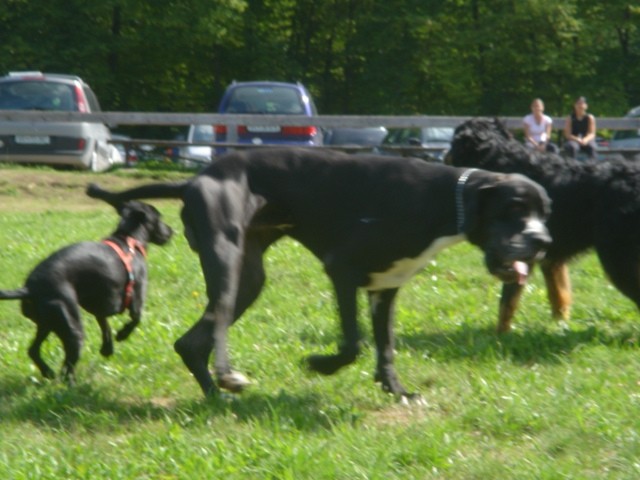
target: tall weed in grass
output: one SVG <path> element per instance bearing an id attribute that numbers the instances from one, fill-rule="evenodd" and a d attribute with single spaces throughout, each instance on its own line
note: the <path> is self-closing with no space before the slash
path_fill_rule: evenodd
<path id="1" fill-rule="evenodd" d="M 485 272 L 479 250 L 463 244 L 444 252 L 400 292 L 397 316 L 397 370 L 408 387 L 424 396 L 428 406 L 400 405 L 373 383 L 374 355 L 365 296 L 359 297 L 364 349 L 359 361 L 330 377 L 312 375 L 302 366 L 305 355 L 335 350 L 338 324 L 331 290 L 319 262 L 295 242 L 286 239 L 270 249 L 265 259 L 269 281 L 260 299 L 230 331 L 233 366 L 250 376 L 254 384 L 242 395 L 205 399 L 173 350 L 172 343 L 200 316 L 206 302 L 199 263 L 182 238 L 177 202 L 157 202 L 166 219 L 178 232 L 169 245 L 149 248 L 150 286 L 143 322 L 126 342 L 116 344 L 115 356 L 105 360 L 99 354 L 100 333 L 92 317 L 83 318 L 87 337 L 75 387 L 41 379 L 25 352 L 36 328 L 20 314 L 18 302 L 0 302 L 0 479 L 231 479 L 262 478 L 285 479 L 488 479 L 632 479 L 640 476 L 640 325 L 637 309 L 607 283 L 593 254 L 572 263 L 575 304 L 571 321 L 562 326 L 551 321 L 542 280 L 536 273 L 527 287 L 513 333 L 500 337 L 494 334 L 500 285 Z M 115 227 L 116 213 L 99 203 L 83 211 L 45 205 L 18 213 L 3 210 L 0 196 L 1 289 L 18 287 L 36 262 L 64 244 L 106 236 Z M 57 368 L 63 358 L 59 342 L 53 337 L 46 344 L 44 354 Z M 114 317 L 111 323 L 117 328 L 126 318 Z"/>

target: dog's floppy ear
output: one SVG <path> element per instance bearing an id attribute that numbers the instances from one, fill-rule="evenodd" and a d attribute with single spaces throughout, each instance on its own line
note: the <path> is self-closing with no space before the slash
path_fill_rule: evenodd
<path id="1" fill-rule="evenodd" d="M 464 217 L 462 223 L 462 231 L 467 237 L 472 236 L 480 224 L 480 217 L 482 213 L 482 207 L 486 202 L 488 196 L 493 192 L 495 185 L 483 185 L 483 186 L 467 193 L 463 202 L 464 208 Z"/>
<path id="2" fill-rule="evenodd" d="M 120 204 L 116 207 L 121 215 L 131 218 L 137 221 L 143 221 L 147 219 L 147 212 L 144 207 L 140 202 L 132 201 L 128 201 Z"/>
<path id="3" fill-rule="evenodd" d="M 464 207 L 462 212 L 458 212 L 458 214 L 463 214 L 462 225 L 462 231 L 472 243 L 479 240 L 478 235 L 478 229 L 481 224 L 481 218 L 484 207 L 494 193 L 498 182 L 497 180 L 488 185 L 484 185 L 474 190 L 468 191 L 465 195 L 463 203 Z"/>
<path id="4" fill-rule="evenodd" d="M 147 213 L 137 205 L 137 202 L 125 202 L 114 206 L 121 218 L 117 230 L 129 233 L 133 232 L 136 228 L 147 220 Z"/>

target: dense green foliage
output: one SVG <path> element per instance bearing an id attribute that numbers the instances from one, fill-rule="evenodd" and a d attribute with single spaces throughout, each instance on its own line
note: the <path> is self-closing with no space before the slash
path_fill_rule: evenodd
<path id="1" fill-rule="evenodd" d="M 297 243 L 284 239 L 267 252 L 268 283 L 260 299 L 229 332 L 233 365 L 255 382 L 243 395 L 206 400 L 174 351 L 171 344 L 199 317 L 205 305 L 204 287 L 197 256 L 190 251 L 182 233 L 178 201 L 154 202 L 178 233 L 167 246 L 149 248 L 150 279 L 148 299 L 142 323 L 126 342 L 116 343 L 114 356 L 106 360 L 99 355 L 100 333 L 95 321 L 85 314 L 86 343 L 78 369 L 78 384 L 70 389 L 58 380 L 44 382 L 25 352 L 36 330 L 21 314 L 18 301 L 0 301 L 0 479 L 146 480 L 255 479 L 399 480 L 412 479 L 485 480 L 640 479 L 640 326 L 636 307 L 608 284 L 594 254 L 571 263 L 576 303 L 570 323 L 564 328 L 551 321 L 541 274 L 536 273 L 526 288 L 513 333 L 498 338 L 495 332 L 500 284 L 486 273 L 479 250 L 466 244 L 447 250 L 402 289 L 397 308 L 397 369 L 407 387 L 424 395 L 428 406 L 398 404 L 373 383 L 374 349 L 364 296 L 360 307 L 365 349 L 356 363 L 327 378 L 306 372 L 301 360 L 311 353 L 335 351 L 338 325 L 330 286 L 319 262 Z M 0 243 L 2 247 L 0 288 L 19 287 L 30 269 L 51 251 L 71 242 L 101 238 L 115 226 L 114 210 L 82 194 L 88 180 L 114 186 L 130 178 L 127 172 L 97 175 L 7 168 L 0 177 Z M 46 341 L 43 356 L 58 368 L 63 358 L 59 340 Z M 156 173 L 137 172 L 139 182 L 156 178 Z M 117 329 L 126 319 L 122 314 L 111 319 Z"/>
<path id="2" fill-rule="evenodd" d="M 551 116 L 566 115 L 575 96 L 588 95 L 593 114 L 618 117 L 640 102 L 640 7 L 627 0 L 394 0 L 328 0 L 103 0 L 95 3 L 78 0 L 6 0 L 0 4 L 0 72 L 24 69 L 77 73 L 93 85 L 106 111 L 214 111 L 223 88 L 232 80 L 264 79 L 305 82 L 316 98 L 321 113 L 342 114 L 518 115 L 528 111 L 529 100 L 537 95 L 545 99 Z"/>

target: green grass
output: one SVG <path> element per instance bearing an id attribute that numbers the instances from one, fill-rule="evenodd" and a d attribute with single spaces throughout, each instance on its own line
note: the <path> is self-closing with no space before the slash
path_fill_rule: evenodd
<path id="1" fill-rule="evenodd" d="M 426 399 L 427 406 L 401 405 L 373 384 L 374 354 L 364 295 L 360 298 L 364 351 L 356 363 L 329 377 L 311 375 L 301 363 L 309 353 L 332 351 L 338 338 L 333 297 L 319 262 L 294 241 L 282 241 L 266 257 L 268 284 L 259 300 L 230 332 L 233 366 L 250 377 L 254 383 L 244 394 L 205 400 L 173 349 L 172 344 L 200 316 L 206 302 L 198 259 L 187 247 L 175 202 L 156 203 L 178 234 L 166 247 L 150 246 L 150 286 L 146 310 L 140 328 L 106 360 L 99 355 L 99 330 L 92 317 L 84 317 L 87 337 L 75 388 L 41 378 L 25 352 L 36 328 L 20 314 L 19 302 L 0 301 L 0 479 L 436 479 L 632 479 L 640 477 L 640 330 L 636 308 L 607 283 L 592 253 L 571 264 L 575 301 L 572 320 L 564 327 L 552 322 L 539 272 L 529 282 L 512 334 L 499 338 L 494 332 L 500 286 L 484 269 L 480 252 L 465 244 L 446 251 L 401 291 L 397 314 L 397 368 L 403 382 Z M 20 286 L 31 268 L 52 251 L 71 242 L 104 237 L 115 227 L 116 216 L 110 208 L 91 200 L 81 209 L 59 202 L 34 201 L 19 184 L 0 194 L 0 289 Z M 29 170 L 39 181 L 67 185 L 80 174 Z M 53 336 L 45 345 L 44 355 L 57 370 L 63 357 L 59 343 Z M 17 196 L 30 204 L 18 212 L 3 207 L 6 198 L 14 206 Z M 127 319 L 119 315 L 110 321 L 116 329 Z M 96 175 L 93 181 L 109 182 L 109 175 Z"/>

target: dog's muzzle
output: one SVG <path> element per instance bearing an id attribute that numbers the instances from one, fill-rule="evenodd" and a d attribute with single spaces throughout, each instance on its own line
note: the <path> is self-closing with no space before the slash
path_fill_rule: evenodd
<path id="1" fill-rule="evenodd" d="M 527 282 L 531 264 L 544 258 L 547 249 L 550 245 L 552 240 L 546 227 L 543 222 L 537 219 L 531 219 L 527 224 L 526 228 L 505 248 L 493 255 L 487 254 L 485 260 L 489 271 L 505 283 L 517 283 L 522 285 Z"/>

